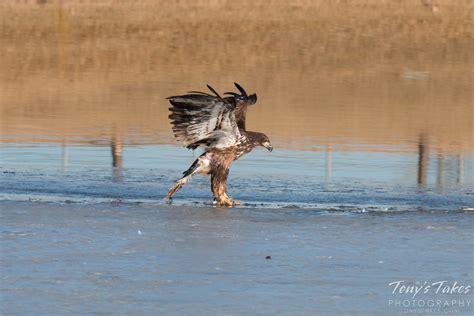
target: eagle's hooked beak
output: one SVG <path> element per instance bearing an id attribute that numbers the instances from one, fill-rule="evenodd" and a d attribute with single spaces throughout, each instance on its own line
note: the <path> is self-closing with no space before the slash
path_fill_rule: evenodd
<path id="1" fill-rule="evenodd" d="M 261 144 L 263 145 L 262 146 L 266 148 L 269 152 L 272 152 L 273 148 L 273 147 L 270 142 L 265 142 Z"/>

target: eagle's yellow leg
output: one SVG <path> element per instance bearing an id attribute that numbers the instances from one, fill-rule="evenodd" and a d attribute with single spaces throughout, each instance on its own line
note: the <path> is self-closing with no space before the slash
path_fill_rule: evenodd
<path id="1" fill-rule="evenodd" d="M 211 175 L 211 185 L 212 191 L 214 195 L 215 201 L 218 206 L 232 207 L 240 204 L 240 203 L 230 198 L 227 194 L 227 178 L 229 170 L 228 168 L 217 168 Z"/>
<path id="2" fill-rule="evenodd" d="M 166 196 L 168 200 L 169 199 L 172 199 L 173 194 L 180 190 L 184 184 L 185 184 L 190 180 L 191 176 L 187 176 L 178 180 L 173 187 L 171 187 Z"/>
<path id="3" fill-rule="evenodd" d="M 231 198 L 225 193 L 223 195 L 216 197 L 216 204 L 219 206 L 231 207 L 235 206 L 240 205 L 240 202 L 236 201 Z"/>
<path id="4" fill-rule="evenodd" d="M 215 200 L 215 202 L 218 206 L 231 207 L 241 204 L 234 200 L 227 195 L 227 179 L 229 171 L 229 167 L 234 157 L 233 155 L 223 155 L 217 156 L 216 160 L 211 160 L 211 154 L 207 153 L 202 155 L 197 159 L 195 161 L 188 170 L 184 172 L 184 176 L 175 183 L 170 189 L 166 195 L 167 199 L 171 200 L 173 195 L 183 187 L 186 183 L 190 181 L 193 175 L 197 173 L 207 174 L 211 174 L 211 187 Z"/>
<path id="5" fill-rule="evenodd" d="M 206 173 L 209 165 L 209 159 L 204 155 L 202 155 L 196 159 L 190 167 L 190 168 L 183 173 L 184 175 L 182 178 L 177 181 L 173 187 L 171 187 L 166 196 L 167 199 L 171 200 L 173 195 L 182 188 L 183 185 L 190 181 L 193 175 L 197 173 Z"/>

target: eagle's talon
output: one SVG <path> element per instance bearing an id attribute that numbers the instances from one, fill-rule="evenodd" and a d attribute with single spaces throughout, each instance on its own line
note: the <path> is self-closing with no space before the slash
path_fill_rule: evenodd
<path id="1" fill-rule="evenodd" d="M 218 206 L 227 207 L 232 207 L 236 206 L 241 205 L 240 202 L 237 201 L 232 199 L 227 196 L 220 198 L 216 199 L 215 199 L 214 203 Z"/>

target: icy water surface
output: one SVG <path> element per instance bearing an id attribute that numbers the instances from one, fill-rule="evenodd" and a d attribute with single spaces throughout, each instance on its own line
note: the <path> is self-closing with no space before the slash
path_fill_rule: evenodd
<path id="1" fill-rule="evenodd" d="M 429 209 L 457 210 L 473 206 L 473 165 L 471 157 L 460 161 L 458 156 L 443 157 L 442 167 L 438 157 L 427 161 L 431 168 L 423 175 L 426 179 L 420 182 L 419 157 L 413 154 L 374 152 L 333 152 L 288 150 L 276 148 L 272 154 L 263 149 L 257 149 L 246 157 L 234 163 L 231 169 L 229 184 L 230 195 L 249 206 L 261 207 L 286 207 L 296 205 L 300 207 L 329 207 L 339 210 L 349 209 L 362 211 L 373 210 L 383 211 Z M 2 165 L 0 169 L 1 198 L 17 200 L 34 199 L 45 201 L 99 202 L 117 200 L 153 202 L 164 203 L 163 198 L 171 185 L 199 154 L 174 146 L 164 145 L 127 147 L 119 156 L 108 147 L 40 145 L 9 145 L 2 146 Z M 209 177 L 198 175 L 175 196 L 175 204 L 211 203 L 212 199 Z"/>
<path id="2" fill-rule="evenodd" d="M 411 300 L 411 295 L 393 293 L 389 283 L 403 279 L 410 284 L 448 280 L 450 286 L 456 281 L 461 285 L 472 284 L 474 280 L 472 272 L 474 232 L 472 228 L 474 218 L 471 213 L 453 212 L 339 213 L 316 209 L 284 208 L 252 208 L 224 209 L 208 207 L 179 207 L 142 203 L 61 204 L 1 201 L 1 221 L 2 281 L 0 286 L 3 314 L 128 314 L 227 315 L 378 314 L 403 314 L 405 309 L 396 306 L 394 301 Z M 448 300 L 450 305 L 438 309 L 443 313 L 469 314 L 473 310 L 466 302 L 473 299 L 472 293 L 451 295 L 429 292 L 416 298 L 422 300 Z M 452 304 L 452 299 L 465 302 L 461 308 L 458 303 Z"/>
<path id="3" fill-rule="evenodd" d="M 459 172 L 459 159 L 446 157 L 441 182 L 438 168 L 428 169 L 425 182 L 418 183 L 418 155 L 381 152 L 328 152 L 276 149 L 271 154 L 259 149 L 233 166 L 230 179 L 230 193 L 244 204 L 234 209 L 212 208 L 208 177 L 198 176 L 178 193 L 172 206 L 163 201 L 166 190 L 193 159 L 193 154 L 177 146 L 163 145 L 126 147 L 118 158 L 110 148 L 101 146 L 58 146 L 54 144 L 11 144 L 2 146 L 0 176 L 1 301 L 3 314 L 194 314 L 254 315 L 337 314 L 404 314 L 422 307 L 423 302 L 444 302 L 430 313 L 472 314 L 472 293 L 449 295 L 433 291 L 420 295 L 414 304 L 411 295 L 395 292 L 390 283 L 402 281 L 411 286 L 446 281 L 447 286 L 473 284 L 474 234 L 472 175 L 472 160 L 463 161 L 463 173 Z M 437 158 L 431 158 L 427 163 L 437 166 Z"/>
<path id="4" fill-rule="evenodd" d="M 0 230 L 2 261 L 1 286 L 2 312 L 6 314 L 184 314 L 264 315 L 327 314 L 403 314 L 419 310 L 428 302 L 443 302 L 434 309 L 423 309 L 427 313 L 472 314 L 472 292 L 453 295 L 434 291 L 422 294 L 414 301 L 412 295 L 394 291 L 393 281 L 413 286 L 445 282 L 446 286 L 473 284 L 474 236 L 472 160 L 462 161 L 463 173 L 456 157 L 446 157 L 441 176 L 438 168 L 428 169 L 424 183 L 419 182 L 417 155 L 383 152 L 328 152 L 276 149 L 272 154 L 258 150 L 233 165 L 230 180 L 230 193 L 244 205 L 231 209 L 212 207 L 208 177 L 198 176 L 178 193 L 172 205 L 166 204 L 163 198 L 168 188 L 193 159 L 193 154 L 177 146 L 163 145 L 126 147 L 118 158 L 110 148 L 99 146 L 58 146 L 54 144 L 11 144 L 2 146 L 2 165 L 0 169 Z M 437 166 L 437 158 L 431 158 L 427 163 Z"/>

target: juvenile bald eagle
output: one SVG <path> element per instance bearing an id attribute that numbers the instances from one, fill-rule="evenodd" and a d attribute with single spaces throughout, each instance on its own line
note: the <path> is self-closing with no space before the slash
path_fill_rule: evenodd
<path id="1" fill-rule="evenodd" d="M 257 99 L 256 94 L 249 95 L 239 84 L 234 83 L 240 93 L 226 92 L 225 97 L 221 97 L 211 86 L 207 86 L 213 94 L 191 91 L 184 95 L 168 97 L 171 104 L 169 117 L 173 126 L 173 131 L 176 139 L 189 149 L 195 149 L 199 147 L 205 148 L 205 152 L 193 162 L 189 169 L 183 172 L 183 177 L 177 181 L 167 194 L 167 198 L 171 199 L 174 194 L 196 174 L 206 174 L 211 175 L 211 187 L 216 204 L 223 206 L 232 206 L 240 204 L 227 196 L 227 179 L 231 163 L 252 150 L 257 146 L 262 146 L 271 151 L 273 149 L 268 137 L 262 133 L 247 131 L 245 125 L 247 107 L 256 103 Z"/>

